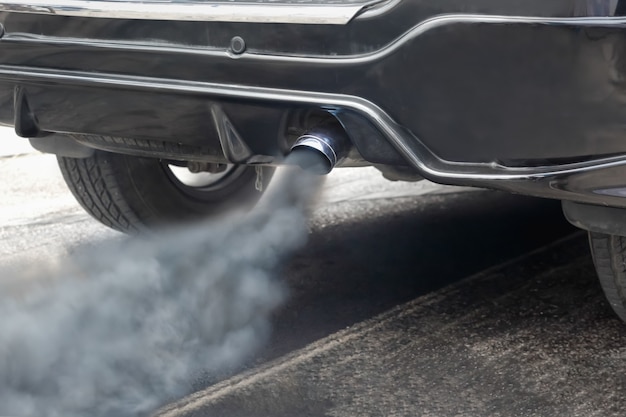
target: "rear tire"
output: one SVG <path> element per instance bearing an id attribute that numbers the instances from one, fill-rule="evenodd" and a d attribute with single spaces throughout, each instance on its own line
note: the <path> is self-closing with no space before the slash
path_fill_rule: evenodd
<path id="1" fill-rule="evenodd" d="M 616 314 L 624 321 L 626 321 L 626 237 L 590 232 L 589 235 L 591 250 L 596 270 L 602 287 L 606 297 Z"/>
<path id="2" fill-rule="evenodd" d="M 84 158 L 57 157 L 65 181 L 77 200 L 88 213 L 103 224 L 119 231 L 127 233 L 135 233 L 148 230 L 161 225 L 187 221 L 223 213 L 230 209 L 250 206 L 260 198 L 261 192 L 256 189 L 257 172 L 255 167 L 243 166 L 235 166 L 213 183 L 203 186 L 187 185 L 176 176 L 167 163 L 155 158 L 145 158 L 101 151 L 96 151 L 92 157 Z M 273 172 L 273 168 L 262 167 L 262 190 L 266 186 Z"/>

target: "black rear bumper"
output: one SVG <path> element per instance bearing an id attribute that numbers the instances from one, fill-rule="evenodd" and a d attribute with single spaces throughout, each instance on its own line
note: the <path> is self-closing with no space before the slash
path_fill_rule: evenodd
<path id="1" fill-rule="evenodd" d="M 13 125 L 25 136 L 44 136 L 50 132 L 77 135 L 92 146 L 140 151 L 149 154 L 241 163 L 277 163 L 290 146 L 290 129 L 298 128 L 302 114 L 321 110 L 333 113 L 344 125 L 360 156 L 369 163 L 412 166 L 426 177 L 439 182 L 501 188 L 536 195 L 623 206 L 622 188 L 626 188 L 626 140 L 622 139 L 626 120 L 626 18 L 614 16 L 616 9 L 596 10 L 577 1 L 531 2 L 508 7 L 500 1 L 447 1 L 405 0 L 341 24 L 137 21 L 6 13 L 0 17 L 6 32 L 0 43 L 0 122 Z M 232 51 L 231 40 L 237 36 L 245 41 L 246 51 Z"/>

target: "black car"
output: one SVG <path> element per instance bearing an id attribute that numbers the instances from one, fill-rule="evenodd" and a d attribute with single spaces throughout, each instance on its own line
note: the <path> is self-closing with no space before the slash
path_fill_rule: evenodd
<path id="1" fill-rule="evenodd" d="M 67 184 L 85 209 L 104 224 L 125 232 L 139 231 L 164 222 L 212 214 L 256 200 L 274 171 L 293 149 L 313 155 L 319 172 L 328 172 L 336 166 L 373 165 L 389 179 L 415 181 L 425 178 L 439 183 L 485 187 L 562 200 L 565 214 L 572 223 L 590 232 L 591 246 L 602 285 L 615 311 L 626 321 L 626 173 L 626 1 L 616 0 L 258 0 L 167 1 L 0 0 L 0 123 L 11 125 L 38 149 L 56 154 Z"/>

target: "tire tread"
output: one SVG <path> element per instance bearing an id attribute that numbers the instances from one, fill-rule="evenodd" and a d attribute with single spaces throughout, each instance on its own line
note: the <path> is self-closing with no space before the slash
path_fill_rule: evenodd
<path id="1" fill-rule="evenodd" d="M 240 166 L 224 187 L 204 190 L 188 187 L 177 180 L 170 171 L 166 161 L 153 157 L 149 158 L 96 150 L 93 155 L 83 158 L 58 157 L 59 165 L 66 183 L 78 201 L 89 214 L 105 225 L 119 231 L 132 234 L 148 232 L 157 227 L 202 219 L 209 216 L 222 214 L 233 208 L 248 207 L 255 203 L 261 195 L 255 187 L 257 178 L 256 167 Z M 267 183 L 271 178 L 273 169 L 266 166 L 263 180 Z"/>
<path id="2" fill-rule="evenodd" d="M 589 236 L 591 249 L 596 270 L 602 288 L 609 303 L 617 315 L 624 321 L 626 321 L 626 237 L 590 232 Z"/>
<path id="3" fill-rule="evenodd" d="M 58 157 L 59 166 L 68 186 L 81 206 L 93 217 L 107 226 L 122 232 L 131 233 L 139 231 L 139 222 L 132 209 L 123 198 L 118 184 L 103 153 L 96 153 L 94 157 L 82 159 Z"/>

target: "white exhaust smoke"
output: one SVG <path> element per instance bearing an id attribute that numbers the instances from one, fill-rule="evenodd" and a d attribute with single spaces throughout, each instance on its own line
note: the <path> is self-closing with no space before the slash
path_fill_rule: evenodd
<path id="1" fill-rule="evenodd" d="M 247 215 L 161 233 L 148 239 L 137 238 L 96 248 L 66 261 L 53 271 L 43 269 L 39 272 L 46 280 L 22 292 L 0 288 L 0 415 L 22 417 L 128 417 L 146 415 L 160 406 L 189 392 L 194 379 L 200 372 L 221 370 L 236 364 L 252 352 L 267 337 L 269 313 L 281 303 L 285 293 L 275 275 L 280 264 L 289 253 L 304 244 L 308 231 L 304 207 L 316 188 L 317 179 L 290 168 L 289 173 L 275 180 L 258 209 Z"/>

